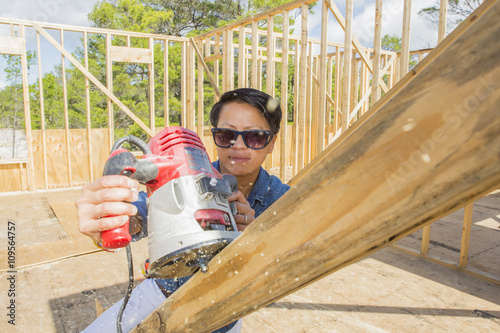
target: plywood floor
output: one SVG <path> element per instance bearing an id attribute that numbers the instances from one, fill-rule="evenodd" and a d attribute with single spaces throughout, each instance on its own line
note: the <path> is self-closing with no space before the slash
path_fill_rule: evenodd
<path id="1" fill-rule="evenodd" d="M 500 332 L 500 286 L 393 248 L 388 247 L 244 318 L 243 332 L 425 332 Z M 7 221 L 15 222 L 18 248 L 38 247 L 39 252 L 26 254 L 25 267 L 16 269 L 16 327 L 7 324 L 6 309 L 0 318 L 0 332 L 79 332 L 95 318 L 95 296 L 102 295 L 112 302 L 121 298 L 126 290 L 127 270 L 125 250 L 115 254 L 98 251 L 84 244 L 86 240 L 75 233 L 76 221 L 72 205 L 80 190 L 74 189 L 8 196 L 0 194 L 0 251 L 4 254 L 7 246 Z M 476 202 L 474 208 L 469 267 L 486 272 L 493 276 L 500 276 L 500 193 L 496 192 Z M 430 255 L 457 262 L 463 214 L 460 210 L 432 224 Z M 143 240 L 132 245 L 137 283 L 141 281 L 140 264 L 147 256 L 147 241 Z M 8 274 L 4 269 L 0 274 L 0 308 L 7 309 Z M 419 250 L 421 233 L 417 232 L 399 241 L 405 247 Z M 84 248 L 79 254 L 75 243 Z"/>

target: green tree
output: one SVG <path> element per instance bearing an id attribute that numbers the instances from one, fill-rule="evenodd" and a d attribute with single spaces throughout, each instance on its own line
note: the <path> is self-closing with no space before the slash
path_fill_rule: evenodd
<path id="1" fill-rule="evenodd" d="M 447 24 L 449 28 L 453 29 L 459 24 L 477 8 L 484 0 L 448 0 L 448 20 Z M 439 12 L 440 4 L 436 1 L 435 5 L 421 9 L 418 14 L 419 16 L 432 23 L 436 30 L 439 25 Z"/>
<path id="2" fill-rule="evenodd" d="M 402 38 L 396 35 L 393 35 L 387 34 L 383 36 L 381 44 L 381 48 L 384 50 L 388 51 L 401 52 Z"/>

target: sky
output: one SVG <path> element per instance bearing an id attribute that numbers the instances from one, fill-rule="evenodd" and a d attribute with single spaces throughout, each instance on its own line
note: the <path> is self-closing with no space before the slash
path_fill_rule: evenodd
<path id="1" fill-rule="evenodd" d="M 0 18 L 11 18 L 72 25 L 81 26 L 90 26 L 87 15 L 99 0 L 86 0 L 82 1 L 66 0 L 0 0 Z M 435 46 L 437 39 L 437 30 L 433 29 L 428 22 L 421 19 L 417 14 L 420 9 L 436 4 L 438 0 L 414 0 L 412 4 L 410 43 L 410 49 L 415 50 Z M 373 38 L 373 26 L 375 11 L 375 0 L 354 0 L 354 17 L 353 32 L 363 46 L 371 47 Z M 383 0 L 382 35 L 389 34 L 401 35 L 402 28 L 403 0 Z M 321 28 L 321 7 L 319 3 L 309 16 L 309 31 L 312 36 L 320 38 Z M 344 39 L 344 32 L 330 13 L 328 40 L 342 43 Z M 50 47 L 44 52 L 45 62 L 51 59 L 55 63 L 60 60 L 60 54 Z M 6 79 L 3 69 L 6 65 L 6 61 L 0 56 L 0 89 L 6 85 Z M 65 46 L 70 49 L 80 43 L 79 38 L 76 34 L 74 40 L 65 35 Z M 334 0 L 341 12 L 345 14 L 345 0 Z M 295 29 L 295 34 L 300 34 L 300 18 Z M 5 26 L 0 31 L 0 35 L 5 35 L 9 33 Z M 53 66 L 49 65 L 43 68 L 43 72 L 52 70 Z M 36 75 L 30 74 L 30 82 L 37 79 Z M 38 69 L 34 67 L 35 74 Z"/>

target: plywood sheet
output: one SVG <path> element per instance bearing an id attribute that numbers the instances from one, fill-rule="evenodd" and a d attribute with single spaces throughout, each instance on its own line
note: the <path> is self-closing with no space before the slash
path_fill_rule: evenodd
<path id="1" fill-rule="evenodd" d="M 62 201 L 49 204 L 69 237 L 68 239 L 49 242 L 43 242 L 35 244 L 20 246 L 16 249 L 16 269 L 37 264 L 50 262 L 86 253 L 101 251 L 93 244 L 92 240 L 78 231 L 78 227 L 76 213 L 76 208 L 73 201 Z M 7 264 L 7 250 L 3 249 L 0 253 L 0 272 L 8 269 Z"/>

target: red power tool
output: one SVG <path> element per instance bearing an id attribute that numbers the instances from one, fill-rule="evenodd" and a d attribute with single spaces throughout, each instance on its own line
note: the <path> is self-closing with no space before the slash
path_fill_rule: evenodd
<path id="1" fill-rule="evenodd" d="M 157 278 L 171 278 L 191 275 L 200 268 L 205 273 L 208 269 L 207 262 L 239 234 L 233 216 L 235 212 L 234 205 L 230 205 L 227 199 L 231 193 L 237 189 L 236 179 L 230 175 L 222 176 L 212 165 L 202 142 L 195 132 L 178 126 L 172 126 L 166 128 L 151 139 L 148 145 L 136 137 L 128 136 L 117 141 L 105 165 L 103 175 L 117 174 L 128 176 L 147 186 L 148 197 L 147 201 L 148 211 L 149 264 L 148 275 Z M 123 227 L 102 232 L 103 247 L 113 249 L 127 246 L 131 239 L 128 222 Z M 126 142 L 139 146 L 143 153 L 142 158 L 138 159 L 129 151 L 119 147 Z"/>

